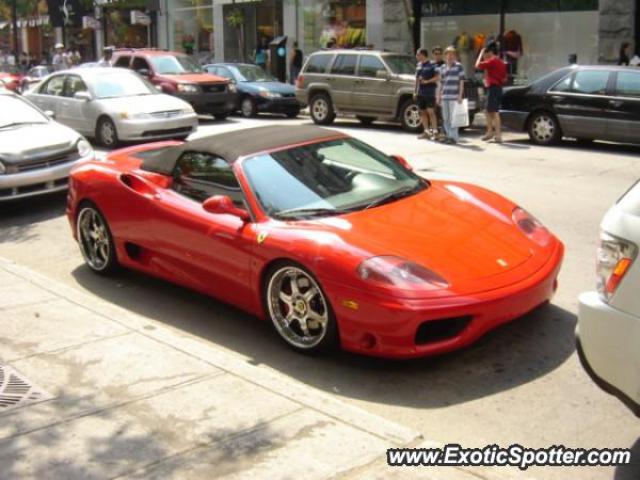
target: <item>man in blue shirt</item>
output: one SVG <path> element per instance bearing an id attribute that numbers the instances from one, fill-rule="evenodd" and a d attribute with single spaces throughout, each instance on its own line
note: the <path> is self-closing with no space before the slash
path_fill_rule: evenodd
<path id="1" fill-rule="evenodd" d="M 438 68 L 436 64 L 428 60 L 428 51 L 424 48 L 419 48 L 416 54 L 416 58 L 418 62 L 416 74 L 416 79 L 415 96 L 417 105 L 419 109 L 424 131 L 418 138 L 436 139 L 437 135 L 438 124 L 435 111 L 436 105 L 436 92 L 439 79 L 439 75 Z"/>

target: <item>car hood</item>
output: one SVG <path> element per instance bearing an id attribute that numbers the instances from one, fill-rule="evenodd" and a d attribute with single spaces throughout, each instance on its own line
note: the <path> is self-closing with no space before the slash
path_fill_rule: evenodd
<path id="1" fill-rule="evenodd" d="M 276 93 L 294 95 L 295 93 L 295 88 L 293 85 L 287 84 L 280 82 L 275 81 L 271 82 L 239 82 L 239 88 L 244 89 L 246 88 L 252 91 L 258 92 L 261 91 L 267 91 Z"/>
<path id="2" fill-rule="evenodd" d="M 54 156 L 58 153 L 63 153 L 75 148 L 76 142 L 82 138 L 80 134 L 69 128 L 52 121 L 44 124 L 23 125 L 12 128 L 0 130 L 0 157 L 5 164 L 17 164 L 35 159 Z"/>
<path id="3" fill-rule="evenodd" d="M 147 95 L 101 99 L 96 100 L 105 110 L 116 113 L 126 112 L 129 113 L 149 113 L 165 111 L 191 109 L 190 105 L 186 102 L 174 96 L 163 94 L 154 94 L 152 95 Z"/>
<path id="4" fill-rule="evenodd" d="M 499 286 L 501 282 L 488 279 L 504 277 L 527 262 L 536 252 L 536 245 L 524 235 L 512 221 L 511 212 L 516 205 L 501 197 L 481 189 L 475 191 L 458 184 L 444 184 L 434 183 L 430 188 L 416 195 L 374 208 L 340 216 L 323 218 L 315 221 L 315 228 L 322 226 L 325 233 L 328 226 L 332 234 L 333 242 L 324 242 L 332 249 L 344 250 L 341 255 L 346 265 L 350 261 L 358 263 L 368 257 L 386 255 L 403 257 L 430 269 L 447 279 L 453 290 L 461 286 L 465 290 L 480 291 Z M 485 198 L 476 192 L 486 193 Z M 356 268 L 355 263 L 347 268 Z"/>
<path id="5" fill-rule="evenodd" d="M 158 77 L 170 80 L 174 82 L 181 83 L 194 83 L 198 84 L 213 83 L 228 83 L 227 79 L 212 74 L 206 73 L 190 73 L 192 74 L 172 75 L 158 75 Z"/>

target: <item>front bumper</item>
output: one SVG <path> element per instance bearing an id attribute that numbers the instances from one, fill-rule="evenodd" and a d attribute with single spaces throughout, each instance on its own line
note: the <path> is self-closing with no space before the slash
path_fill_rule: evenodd
<path id="1" fill-rule="evenodd" d="M 68 187 L 68 179 L 71 169 L 79 163 L 91 160 L 95 157 L 92 153 L 91 155 L 59 165 L 47 168 L 12 174 L 6 174 L 0 175 L 0 203 L 2 202 L 21 199 L 66 190 Z"/>
<path id="2" fill-rule="evenodd" d="M 228 92 L 214 93 L 195 93 L 193 94 L 178 92 L 172 94 L 185 101 L 191 105 L 196 112 L 208 114 L 229 114 L 235 111 L 238 99 L 237 93 Z"/>
<path id="3" fill-rule="evenodd" d="M 287 97 L 271 99 L 265 99 L 258 96 L 256 104 L 259 112 L 280 113 L 286 113 L 298 111 L 302 108 L 296 97 Z"/>
<path id="4" fill-rule="evenodd" d="M 640 355 L 637 348 L 640 341 L 640 318 L 619 310 L 602 301 L 597 292 L 586 292 L 579 297 L 579 313 L 578 326 L 576 330 L 577 350 L 581 363 L 593 381 L 605 391 L 617 397 L 640 418 Z"/>
<path id="5" fill-rule="evenodd" d="M 560 242 L 543 267 L 533 275 L 507 287 L 466 296 L 461 295 L 438 299 L 413 300 L 381 297 L 323 280 L 325 290 L 333 305 L 338 324 L 342 348 L 362 354 L 390 358 L 413 358 L 441 354 L 468 346 L 489 331 L 529 312 L 550 300 L 555 292 L 564 249 Z M 446 326 L 449 322 L 453 327 L 461 324 L 461 328 L 449 335 L 426 338 L 419 333 L 434 325 L 431 321 Z"/>
<path id="6" fill-rule="evenodd" d="M 500 110 L 500 115 L 501 121 L 503 126 L 512 130 L 521 132 L 526 130 L 526 125 L 529 114 L 528 112 L 515 111 L 509 110 Z"/>
<path id="7" fill-rule="evenodd" d="M 182 136 L 186 136 L 196 131 L 198 124 L 198 118 L 196 114 L 190 114 L 172 118 L 132 119 L 120 119 L 116 127 L 118 131 L 118 136 L 120 140 L 128 141 L 171 138 Z"/>

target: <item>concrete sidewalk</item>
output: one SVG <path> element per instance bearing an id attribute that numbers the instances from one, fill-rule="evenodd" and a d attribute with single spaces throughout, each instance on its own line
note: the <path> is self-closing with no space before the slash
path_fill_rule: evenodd
<path id="1" fill-rule="evenodd" d="M 479 474 L 456 468 L 442 469 L 392 471 L 384 466 L 386 448 L 417 445 L 422 441 L 419 433 L 345 404 L 324 393 L 226 354 L 201 340 L 45 278 L 37 273 L 0 258 L 0 478 L 17 479 L 156 478 L 160 479 L 181 478 L 298 478 L 302 479 L 418 477 L 436 479 L 477 479 Z"/>

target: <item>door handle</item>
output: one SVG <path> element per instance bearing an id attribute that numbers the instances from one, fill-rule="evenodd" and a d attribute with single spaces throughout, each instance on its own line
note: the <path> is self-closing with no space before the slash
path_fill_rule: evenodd
<path id="1" fill-rule="evenodd" d="M 609 100 L 609 103 L 611 106 L 618 107 L 622 106 L 624 102 L 620 100 Z"/>

